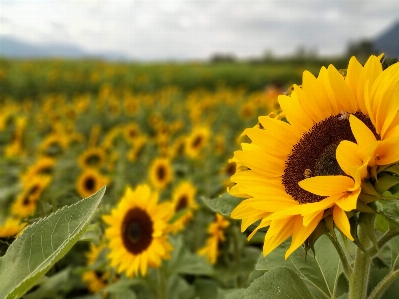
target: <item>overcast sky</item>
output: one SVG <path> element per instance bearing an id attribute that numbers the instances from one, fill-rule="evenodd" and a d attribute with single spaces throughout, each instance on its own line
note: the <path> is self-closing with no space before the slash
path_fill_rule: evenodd
<path id="1" fill-rule="evenodd" d="M 0 0 L 0 35 L 7 35 L 37 44 L 44 43 L 65 43 L 78 45 L 87 51 L 113 51 L 125 53 L 128 57 L 138 59 L 180 59 L 207 58 L 213 53 L 234 53 L 237 57 L 259 56 L 269 48 L 276 55 L 286 55 L 294 52 L 299 45 L 316 48 L 318 53 L 322 55 L 343 53 L 349 40 L 357 40 L 361 38 L 373 38 L 382 32 L 399 19 L 399 0 L 393 0 L 297 0 L 157 0 L 67 0 L 63 1 L 51 0 Z"/>

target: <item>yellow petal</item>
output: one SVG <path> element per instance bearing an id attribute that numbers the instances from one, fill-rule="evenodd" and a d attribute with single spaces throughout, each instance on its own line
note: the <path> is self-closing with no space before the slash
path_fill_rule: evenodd
<path id="1" fill-rule="evenodd" d="M 333 210 L 333 219 L 335 224 L 341 232 L 345 235 L 352 241 L 354 241 L 354 239 L 351 234 L 350 231 L 350 224 L 346 214 L 340 207 L 336 205 Z"/>
<path id="2" fill-rule="evenodd" d="M 360 120 L 355 116 L 354 115 L 350 115 L 349 120 L 352 132 L 357 142 L 357 143 L 361 148 L 367 146 L 372 143 L 376 141 L 376 139 L 374 135 L 368 127 Z"/>
<path id="3" fill-rule="evenodd" d="M 381 141 L 377 149 L 376 150 L 376 158 L 375 163 L 378 165 L 385 165 L 392 164 L 399 161 L 399 136 L 395 136 L 397 137 L 392 137 L 388 139 Z"/>
<path id="4" fill-rule="evenodd" d="M 303 132 L 305 132 L 313 126 L 313 121 L 307 114 L 303 108 L 296 95 L 294 93 L 289 96 L 281 95 L 278 97 L 278 101 L 288 120 L 293 126 L 299 128 Z"/>
<path id="5" fill-rule="evenodd" d="M 357 93 L 358 83 L 363 66 L 357 61 L 356 57 L 352 56 L 350 59 L 345 80 L 352 90 L 353 94 L 357 96 Z M 363 114 L 367 114 L 367 112 L 363 97 L 361 100 L 357 97 L 357 104 L 358 110 L 360 110 Z"/>
<path id="6" fill-rule="evenodd" d="M 291 236 L 295 219 L 294 217 L 281 220 L 276 220 L 272 221 L 268 231 L 265 236 L 265 240 L 263 248 L 263 255 L 265 256 L 273 250 L 278 246 L 290 236 Z"/>
<path id="7" fill-rule="evenodd" d="M 350 211 L 356 209 L 357 204 L 357 200 L 361 190 L 361 188 L 358 188 L 358 189 L 342 197 L 338 200 L 336 201 L 336 205 L 338 205 L 342 210 L 346 211 Z"/>
<path id="8" fill-rule="evenodd" d="M 322 196 L 329 196 L 345 192 L 354 185 L 354 180 L 346 176 L 337 175 L 335 176 L 319 176 L 308 178 L 299 182 L 299 186 L 303 189 L 317 195 Z"/>
<path id="9" fill-rule="evenodd" d="M 342 76 L 333 65 L 329 65 L 328 70 L 327 69 L 331 87 L 335 94 L 335 98 L 340 100 L 337 101 L 339 110 L 347 112 L 354 113 L 357 111 L 357 102 L 355 97 L 352 91 Z"/>
<path id="10" fill-rule="evenodd" d="M 362 161 L 358 155 L 357 154 L 358 149 L 359 151 L 359 146 L 356 144 L 352 142 L 345 140 L 341 141 L 336 150 L 336 158 L 339 165 L 344 172 L 349 175 L 353 176 L 351 172 L 353 168 L 357 166 L 362 165 Z"/>
<path id="11" fill-rule="evenodd" d="M 295 251 L 300 245 L 302 245 L 309 236 L 315 229 L 319 223 L 323 216 L 323 212 L 321 212 L 317 214 L 307 226 L 302 225 L 302 218 L 301 216 L 297 216 L 295 222 L 292 235 L 292 241 L 290 246 L 286 252 L 285 255 L 285 259 L 287 259 L 291 253 Z"/>

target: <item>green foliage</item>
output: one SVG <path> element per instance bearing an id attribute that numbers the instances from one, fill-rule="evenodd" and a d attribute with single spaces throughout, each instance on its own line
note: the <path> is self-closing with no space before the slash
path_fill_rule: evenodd
<path id="1" fill-rule="evenodd" d="M 226 217 L 229 217 L 231 213 L 238 204 L 242 202 L 244 199 L 235 197 L 227 193 L 223 193 L 220 197 L 213 199 L 207 199 L 203 197 L 202 199 L 205 204 L 212 210 Z"/>
<path id="2" fill-rule="evenodd" d="M 283 299 L 306 298 L 314 298 L 309 290 L 298 274 L 292 269 L 284 267 L 279 267 L 271 270 L 266 273 L 261 277 L 255 280 L 242 295 L 240 298 L 245 299 L 256 299 L 260 298 L 269 299 Z"/>
<path id="3" fill-rule="evenodd" d="M 1 279 L 0 290 L 1 298 L 19 298 L 38 282 L 39 279 L 61 258 L 66 254 L 79 239 L 82 235 L 87 227 L 91 218 L 100 202 L 105 192 L 105 187 L 95 194 L 71 206 L 66 207 L 36 222 L 28 227 L 23 233 L 8 249 L 5 255 L 0 258 L 0 275 Z"/>

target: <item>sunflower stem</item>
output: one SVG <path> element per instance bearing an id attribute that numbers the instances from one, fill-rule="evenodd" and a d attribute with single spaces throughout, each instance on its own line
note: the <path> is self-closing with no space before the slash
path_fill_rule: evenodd
<path id="1" fill-rule="evenodd" d="M 158 284 L 157 295 L 158 293 L 158 299 L 165 299 L 166 297 L 166 293 L 165 282 L 164 275 L 162 272 L 161 268 L 158 268 L 157 274 Z"/>
<path id="2" fill-rule="evenodd" d="M 377 245 L 378 243 L 378 248 L 381 248 L 394 237 L 399 236 L 399 230 L 389 230 L 378 240 Z M 377 255 L 377 248 L 373 246 L 367 250 L 369 256 L 374 256 L 376 253 Z"/>
<path id="3" fill-rule="evenodd" d="M 369 276 L 371 261 L 369 255 L 363 252 L 361 248 L 357 246 L 356 252 L 353 272 L 349 280 L 349 295 L 348 299 L 365 299 L 367 295 L 368 284 Z M 371 242 L 363 228 L 359 225 L 358 227 L 359 231 L 358 233 L 359 241 L 364 247 L 368 247 Z"/>
<path id="4" fill-rule="evenodd" d="M 336 239 L 330 234 L 326 234 L 336 249 L 341 261 L 343 268 L 345 274 L 348 279 L 350 279 L 352 275 L 352 269 L 349 263 L 345 253 L 342 247 Z"/>

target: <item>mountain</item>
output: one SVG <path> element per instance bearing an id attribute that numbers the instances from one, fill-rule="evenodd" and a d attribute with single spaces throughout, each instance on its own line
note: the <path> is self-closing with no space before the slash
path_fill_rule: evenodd
<path id="1" fill-rule="evenodd" d="M 374 45 L 377 50 L 386 54 L 386 56 L 393 58 L 399 58 L 399 22 L 397 22 L 391 27 L 376 38 L 373 42 Z"/>
<path id="2" fill-rule="evenodd" d="M 30 58 L 46 58 L 51 57 L 74 58 L 100 58 L 110 60 L 128 60 L 128 56 L 122 53 L 114 52 L 97 52 L 95 53 L 89 52 L 73 44 L 58 44 L 54 43 L 44 44 L 33 44 L 6 36 L 0 36 L 0 55 L 9 58 L 21 58 L 25 59 Z"/>

